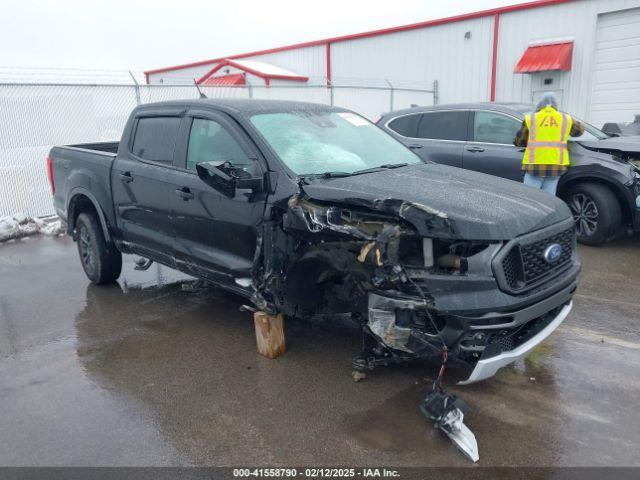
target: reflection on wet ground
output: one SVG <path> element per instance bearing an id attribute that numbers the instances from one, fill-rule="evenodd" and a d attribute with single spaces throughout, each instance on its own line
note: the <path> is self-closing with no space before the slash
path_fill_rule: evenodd
<path id="1" fill-rule="evenodd" d="M 242 299 L 213 288 L 199 288 L 190 278 L 155 264 L 146 272 L 133 271 L 133 258 L 127 257 L 120 284 L 101 288 L 89 285 L 81 270 L 74 245 L 70 240 L 44 238 L 0 246 L 0 401 L 2 405 L 0 465 L 397 465 L 469 465 L 450 443 L 422 417 L 417 407 L 435 374 L 437 367 L 421 362 L 378 370 L 361 383 L 351 381 L 351 357 L 359 349 L 359 331 L 346 321 L 289 321 L 286 326 L 288 353 L 275 361 L 257 356 L 251 314 L 239 311 Z M 466 387 L 451 388 L 472 406 L 466 422 L 478 438 L 482 465 L 639 465 L 640 423 L 640 334 L 638 329 L 640 296 L 640 240 L 636 237 L 602 248 L 581 248 L 585 268 L 574 311 L 561 329 L 524 361 L 503 370 L 492 380 Z"/>

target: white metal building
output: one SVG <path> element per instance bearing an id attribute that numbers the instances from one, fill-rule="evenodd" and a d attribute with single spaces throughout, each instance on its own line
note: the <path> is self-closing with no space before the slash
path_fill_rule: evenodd
<path id="1" fill-rule="evenodd" d="M 221 63 L 239 59 L 259 62 L 307 78 L 310 85 L 361 82 L 389 82 L 393 84 L 431 84 L 438 81 L 438 103 L 477 101 L 504 101 L 533 102 L 542 91 L 555 91 L 564 109 L 599 126 L 608 121 L 632 121 L 635 113 L 640 113 L 640 0 L 541 0 L 527 3 L 437 20 L 303 43 L 172 67 L 161 68 L 145 72 L 148 84 L 189 83 L 201 78 Z"/>

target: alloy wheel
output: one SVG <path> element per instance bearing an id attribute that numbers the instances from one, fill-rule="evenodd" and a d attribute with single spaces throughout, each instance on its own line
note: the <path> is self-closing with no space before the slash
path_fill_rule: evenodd
<path id="1" fill-rule="evenodd" d="M 81 258 L 83 265 L 87 271 L 92 272 L 95 270 L 95 262 L 93 250 L 90 236 L 88 231 L 86 227 L 82 227 L 80 230 L 78 239 L 79 243 L 79 247 Z"/>
<path id="2" fill-rule="evenodd" d="M 572 212 L 577 232 L 579 236 L 584 237 L 592 236 L 597 231 L 599 213 L 595 202 L 588 196 L 582 193 L 577 193 L 572 196 L 569 206 Z"/>

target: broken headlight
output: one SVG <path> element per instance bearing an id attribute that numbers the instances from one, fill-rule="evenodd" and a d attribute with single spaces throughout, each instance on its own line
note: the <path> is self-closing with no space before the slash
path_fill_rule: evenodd
<path id="1" fill-rule="evenodd" d="M 401 238 L 399 252 L 400 260 L 405 267 L 424 268 L 430 269 L 435 273 L 445 274 L 449 273 L 456 274 L 463 274 L 467 272 L 469 267 L 468 258 L 479 253 L 487 248 L 490 244 L 482 242 L 446 240 L 431 238 L 422 238 L 406 236 Z"/>

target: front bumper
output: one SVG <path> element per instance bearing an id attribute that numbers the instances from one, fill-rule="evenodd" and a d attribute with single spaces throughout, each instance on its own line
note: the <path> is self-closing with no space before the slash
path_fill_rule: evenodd
<path id="1" fill-rule="evenodd" d="M 570 312 L 572 308 L 572 301 L 569 304 L 564 306 L 548 325 L 527 341 L 510 351 L 504 352 L 490 358 L 479 360 L 468 379 L 457 383 L 461 385 L 465 385 L 477 382 L 492 377 L 501 368 L 525 356 L 551 334 L 563 322 Z"/>
<path id="2" fill-rule="evenodd" d="M 440 353 L 442 340 L 446 344 L 451 358 L 461 362 L 469 367 L 470 376 L 460 384 L 473 383 L 493 376 L 498 369 L 523 357 L 555 330 L 566 317 L 571 309 L 571 301 L 577 285 L 575 280 L 554 293 L 547 293 L 545 297 L 516 308 L 490 312 L 482 311 L 458 313 L 450 311 L 444 312 L 425 305 L 424 301 L 406 297 L 390 296 L 388 292 L 369 292 L 369 328 L 388 348 L 418 357 L 436 356 Z M 425 312 L 428 308 L 435 325 L 431 322 Z"/>

